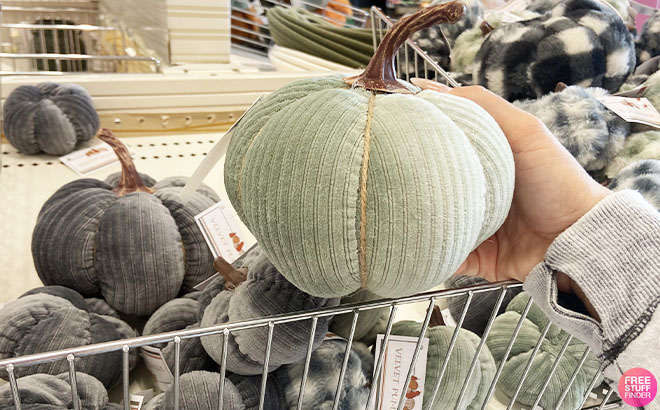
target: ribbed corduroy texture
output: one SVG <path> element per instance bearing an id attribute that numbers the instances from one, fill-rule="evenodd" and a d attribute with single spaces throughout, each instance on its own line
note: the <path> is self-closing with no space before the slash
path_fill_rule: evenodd
<path id="1" fill-rule="evenodd" d="M 301 291 L 285 279 L 268 260 L 264 252 L 255 246 L 242 261 L 242 265 L 248 268 L 247 280 L 231 291 L 227 290 L 221 292 L 214 297 L 204 311 L 201 323 L 202 327 L 219 324 L 337 305 L 340 300 L 314 297 Z M 227 355 L 227 370 L 242 375 L 253 375 L 262 373 L 268 334 L 268 327 L 260 327 L 230 332 Z M 292 363 L 304 359 L 309 341 L 311 326 L 311 319 L 278 324 L 274 327 L 269 365 L 269 369 L 273 370 L 284 364 Z M 222 358 L 223 334 L 201 337 L 204 348 L 216 362 L 220 363 Z M 314 349 L 320 344 L 328 329 L 329 318 L 318 318 L 314 339 Z"/>
<path id="2" fill-rule="evenodd" d="M 240 392 L 242 400 L 246 410 L 258 410 L 259 406 L 262 376 L 242 376 L 233 374 L 228 377 Z M 287 406 L 285 394 L 285 387 L 280 379 L 278 372 L 275 372 L 268 375 L 265 393 L 264 394 L 264 405 L 263 410 L 288 410 L 291 409 Z"/>
<path id="3" fill-rule="evenodd" d="M 485 329 L 500 295 L 500 291 L 487 291 L 473 294 L 471 302 L 461 327 L 471 331 L 480 336 L 483 335 Z M 468 276 L 453 276 L 444 283 L 448 289 L 465 287 L 490 283 L 483 278 Z M 457 321 L 460 317 L 464 308 L 468 296 L 457 296 L 448 298 L 448 307 L 453 318 Z M 516 295 L 522 291 L 522 288 L 512 288 L 507 291 L 498 311 L 498 315 L 504 312 L 508 304 Z"/>
<path id="4" fill-rule="evenodd" d="M 4 104 L 4 133 L 11 144 L 21 152 L 25 154 L 36 154 L 42 151 L 52 155 L 60 156 L 72 152 L 78 141 L 86 141 L 92 138 L 99 129 L 100 121 L 93 104 L 91 97 L 86 90 L 75 84 L 42 83 L 35 86 L 27 85 L 21 86 L 12 91 Z"/>
<path id="5" fill-rule="evenodd" d="M 367 65 L 373 54 L 373 41 L 370 29 L 337 27 L 319 16 L 300 8 L 278 7 L 269 8 L 267 15 L 269 24 L 269 30 L 276 44 L 293 49 L 350 67 L 359 68 Z"/>
<path id="6" fill-rule="evenodd" d="M 366 196 L 366 275 L 361 275 L 359 263 L 360 245 L 360 171 L 362 166 L 368 106 L 373 94 L 364 90 L 347 88 L 338 76 L 324 79 L 302 80 L 280 89 L 259 104 L 249 118 L 259 118 L 254 123 L 245 117 L 245 129 L 239 125 L 230 144 L 225 165 L 225 184 L 232 203 L 277 268 L 295 285 L 310 294 L 327 297 L 345 296 L 363 287 L 380 296 L 400 296 L 426 290 L 440 283 L 453 273 L 486 232 L 492 231 L 509 206 L 506 193 L 513 191 L 513 156 L 500 150 L 507 145 L 500 130 L 490 126 L 495 122 L 474 104 L 456 100 L 457 106 L 446 109 L 460 121 L 483 124 L 485 130 L 471 135 L 484 144 L 473 147 L 465 133 L 437 104 L 453 104 L 454 100 L 437 97 L 427 90 L 419 95 L 379 94 L 374 96 Z M 500 154 L 496 175 L 488 175 L 506 184 L 489 193 L 479 154 L 485 146 Z M 496 209 L 487 209 L 486 198 L 503 199 L 506 203 L 489 204 Z M 487 212 L 487 227 L 482 226 Z"/>
<path id="7" fill-rule="evenodd" d="M 513 345 L 497 385 L 505 394 L 512 396 L 520 382 L 522 374 L 541 335 L 542 331 L 549 320 L 538 306 L 532 305 Z M 533 371 L 528 374 L 519 393 L 517 401 L 525 405 L 532 405 L 549 375 L 550 370 L 557 359 L 558 354 L 569 335 L 553 323 L 548 331 L 538 353 L 532 363 Z M 523 292 L 514 298 L 509 304 L 505 313 L 495 319 L 486 342 L 498 365 L 502 360 L 512 334 L 529 299 L 529 294 Z M 576 338 L 572 338 L 564 354 L 559 360 L 559 365 L 539 403 L 543 409 L 555 408 L 585 350 L 588 346 Z M 598 370 L 599 362 L 593 353 L 589 353 L 585 362 L 577 375 L 559 409 L 564 410 L 572 410 L 578 407 L 586 393 L 586 389 Z"/>
<path id="8" fill-rule="evenodd" d="M 197 371 L 181 375 L 180 382 L 180 395 L 179 410 L 207 410 L 219 408 L 220 387 L 221 379 L 219 373 L 203 371 Z M 224 379 L 223 402 L 223 410 L 246 410 L 241 398 L 241 394 L 230 380 Z M 144 410 L 174 410 L 174 389 L 172 384 L 171 387 L 164 393 L 151 399 L 144 408 Z"/>
<path id="9" fill-rule="evenodd" d="M 119 199 L 111 190 L 119 181 L 117 174 L 113 174 L 104 182 L 92 179 L 80 179 L 65 185 L 53 194 L 41 209 L 32 237 L 32 252 L 36 269 L 42 281 L 48 285 L 63 285 L 76 290 L 87 296 L 101 295 L 111 306 L 122 312 L 135 315 L 149 315 L 160 306 L 213 274 L 213 258 L 194 219 L 195 215 L 217 202 L 219 198 L 209 187 L 201 187 L 184 207 L 177 198 L 184 182 L 182 178 L 167 178 L 154 185 L 155 194 L 131 193 Z M 154 179 L 147 177 L 144 182 L 151 183 Z"/>
<path id="10" fill-rule="evenodd" d="M 375 343 L 376 338 L 379 333 L 384 334 L 390 314 L 390 308 L 360 310 L 354 333 L 354 340 L 359 341 L 369 346 Z M 334 316 L 331 320 L 329 330 L 337 335 L 347 339 L 350 333 L 354 315 L 353 312 Z M 378 296 L 366 290 L 361 290 L 357 292 L 341 299 L 341 304 L 357 303 L 380 299 Z"/>
<path id="11" fill-rule="evenodd" d="M 197 299 L 202 292 L 194 292 L 179 298 L 171 300 L 156 310 L 145 324 L 142 335 L 147 335 L 178 330 L 199 328 L 198 315 L 199 303 Z M 215 371 L 219 366 L 209 357 L 202 345 L 200 338 L 183 338 L 180 343 L 180 357 L 179 361 L 181 374 L 199 370 Z M 174 342 L 153 345 L 161 349 L 162 354 L 171 371 L 174 372 L 176 359 Z"/>
<path id="12" fill-rule="evenodd" d="M 305 387 L 301 410 L 314 409 L 331 409 L 334 402 L 340 374 L 346 348 L 346 342 L 341 340 L 326 340 L 311 354 L 308 377 Z M 366 346 L 358 342 L 353 342 L 349 355 L 338 407 L 339 410 L 351 410 L 363 408 L 366 404 L 372 379 L 374 360 L 373 356 Z M 285 384 L 286 401 L 289 409 L 296 410 L 297 406 L 305 361 L 281 367 L 275 374 Z"/>
<path id="13" fill-rule="evenodd" d="M 81 295 L 74 291 L 60 286 L 34 289 L 18 299 L 7 303 L 0 312 L 0 358 L 9 358 L 120 339 L 136 336 L 134 330 L 119 318 L 115 312 L 101 300 L 91 300 L 89 304 Z M 108 388 L 119 382 L 121 375 L 121 351 L 88 356 L 76 359 L 76 369 L 94 376 Z M 18 367 L 14 371 L 17 377 L 39 373 L 45 373 L 55 375 L 68 371 L 68 363 L 63 360 L 30 366 Z M 131 369 L 136 362 L 136 351 L 132 350 L 130 355 Z M 0 376 L 6 380 L 7 374 L 3 371 Z"/>
<path id="14" fill-rule="evenodd" d="M 479 337 L 468 330 L 460 329 L 459 333 L 436 397 L 430 409 L 437 410 L 455 409 L 460 410 L 475 410 L 481 408 L 496 371 L 495 363 L 489 350 L 485 345 L 479 355 L 478 363 L 471 377 L 467 380 L 469 367 L 476 353 L 476 349 L 480 341 Z M 424 409 L 428 406 L 437 382 L 440 370 L 446 357 L 455 328 L 446 326 L 436 326 L 428 329 L 425 337 L 429 337 L 429 345 L 424 392 Z M 420 335 L 422 324 L 417 322 L 409 321 L 402 321 L 394 324 L 392 328 L 392 334 L 416 337 Z M 461 390 L 466 383 L 468 384 L 463 401 L 458 402 Z"/>
<path id="15" fill-rule="evenodd" d="M 73 409 L 73 404 L 68 372 L 57 375 L 41 374 L 28 375 L 17 380 L 18 392 L 23 410 L 46 410 Z M 76 372 L 77 389 L 81 407 L 85 410 L 107 410 L 116 408 L 114 404 L 108 402 L 108 394 L 103 384 L 90 375 L 80 372 Z M 4 410 L 12 410 L 16 409 L 11 392 L 10 383 L 0 386 L 0 408 Z"/>

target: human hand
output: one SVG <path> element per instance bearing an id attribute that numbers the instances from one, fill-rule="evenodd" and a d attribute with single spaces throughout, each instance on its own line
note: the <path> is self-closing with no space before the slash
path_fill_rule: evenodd
<path id="1" fill-rule="evenodd" d="M 452 89 L 436 82 L 424 79 L 411 79 L 412 83 L 420 88 L 444 92 L 469 99 L 480 105 L 495 119 L 506 136 L 513 152 L 515 164 L 515 187 L 511 208 L 504 223 L 496 233 L 477 247 L 460 267 L 456 274 L 479 276 L 491 282 L 512 279 L 523 281 L 535 265 L 542 261 L 549 246 L 556 237 L 579 219 L 611 192 L 593 180 L 572 156 L 558 141 L 538 118 L 514 106 L 495 94 L 479 86 L 462 87 Z M 564 276 L 558 283 L 560 289 L 571 290 L 568 278 Z"/>

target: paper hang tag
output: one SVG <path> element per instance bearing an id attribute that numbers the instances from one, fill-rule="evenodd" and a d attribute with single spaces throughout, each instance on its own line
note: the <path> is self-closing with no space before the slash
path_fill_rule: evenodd
<path id="1" fill-rule="evenodd" d="M 173 383 L 174 379 L 170 369 L 165 360 L 160 349 L 150 346 L 142 346 L 140 349 L 140 354 L 151 374 L 156 378 L 157 384 L 161 391 L 166 391 L 171 384 Z"/>
<path id="2" fill-rule="evenodd" d="M 648 86 L 641 85 L 628 91 L 618 92 L 612 95 L 614 96 L 625 97 L 635 98 L 639 98 L 643 97 L 646 92 L 648 88 Z"/>
<path id="3" fill-rule="evenodd" d="M 135 395 L 142 396 L 143 398 L 143 404 L 147 403 L 153 398 L 154 394 L 153 389 L 146 389 L 148 390 L 144 390 L 133 393 Z"/>
<path id="4" fill-rule="evenodd" d="M 131 394 L 129 397 L 130 403 L 130 409 L 133 410 L 141 410 L 142 407 L 144 403 L 146 403 L 143 396 L 135 394 Z"/>
<path id="5" fill-rule="evenodd" d="M 119 161 L 112 148 L 104 142 L 99 144 L 72 152 L 59 158 L 60 161 L 79 175 L 84 176 L 92 172 L 119 162 Z M 134 156 L 135 152 L 128 146 L 129 153 Z"/>
<path id="6" fill-rule="evenodd" d="M 418 356 L 411 381 L 408 386 L 404 386 L 418 340 L 417 337 L 390 335 L 385 353 L 381 377 L 377 380 L 378 386 L 378 395 L 375 409 L 380 410 L 396 409 L 402 394 L 406 396 L 404 409 L 411 410 L 422 410 L 425 382 L 429 338 L 423 338 L 422 348 Z M 376 356 L 374 362 L 374 371 L 380 355 L 384 334 L 378 334 L 376 342 Z"/>
<path id="7" fill-rule="evenodd" d="M 228 263 L 232 263 L 242 255 L 245 251 L 245 244 L 243 241 L 239 223 L 235 217 L 231 208 L 221 201 L 194 217 L 214 257 L 222 256 Z"/>
<path id="8" fill-rule="evenodd" d="M 192 195 L 198 188 L 205 178 L 226 152 L 231 140 L 231 137 L 236 127 L 250 110 L 254 108 L 263 96 L 261 96 L 246 110 L 213 147 L 205 157 L 189 179 L 179 195 L 180 201 L 185 205 L 190 199 Z"/>
<path id="9" fill-rule="evenodd" d="M 660 114 L 647 98 L 634 98 L 615 96 L 603 96 L 598 99 L 609 109 L 622 118 L 627 122 L 644 124 L 656 128 L 660 128 Z"/>

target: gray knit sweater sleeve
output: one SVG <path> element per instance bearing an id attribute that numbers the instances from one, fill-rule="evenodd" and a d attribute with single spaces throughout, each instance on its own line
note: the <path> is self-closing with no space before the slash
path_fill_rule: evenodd
<path id="1" fill-rule="evenodd" d="M 660 300 L 660 213 L 643 199 L 636 191 L 625 190 L 609 195 L 573 225 L 555 239 L 547 251 L 544 261 L 536 266 L 525 281 L 524 288 L 555 323 L 589 345 L 600 359 L 606 381 L 615 387 L 622 373 L 633 367 L 642 367 L 652 372 L 660 380 L 660 313 L 657 307 Z M 559 303 L 556 282 L 557 271 L 566 274 L 578 284 L 594 307 L 601 319 L 600 323 L 585 315 L 566 308 Z M 647 409 L 660 409 L 660 400 L 656 399 Z"/>

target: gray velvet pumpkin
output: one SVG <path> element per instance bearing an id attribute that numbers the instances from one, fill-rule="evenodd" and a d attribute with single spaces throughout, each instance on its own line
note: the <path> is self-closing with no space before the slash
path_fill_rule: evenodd
<path id="1" fill-rule="evenodd" d="M 80 179 L 64 185 L 49 198 L 40 211 L 32 238 L 32 252 L 36 269 L 44 284 L 68 286 L 87 296 L 100 295 L 114 308 L 124 313 L 141 316 L 153 313 L 157 308 L 178 295 L 190 291 L 192 287 L 213 274 L 213 257 L 193 217 L 219 201 L 219 197 L 208 187 L 200 188 L 185 205 L 178 197 L 186 178 L 178 177 L 166 178 L 151 186 L 145 183 L 135 169 L 129 153 L 120 141 L 113 137 L 109 130 L 105 130 L 98 136 L 112 146 L 122 162 L 122 176 L 112 175 L 105 181 L 93 179 Z"/>
<path id="2" fill-rule="evenodd" d="M 60 286 L 51 286 L 31 290 L 17 299 L 6 304 L 0 311 L 0 359 L 3 359 L 121 339 L 135 337 L 136 333 L 128 324 L 121 320 L 115 311 L 100 299 L 85 299 L 76 291 Z M 76 358 L 76 369 L 94 376 L 108 388 L 120 381 L 122 357 L 120 351 Z M 19 377 L 40 373 L 55 375 L 68 371 L 68 363 L 65 359 L 31 366 L 17 367 L 14 374 Z M 136 350 L 130 350 L 130 364 L 132 369 L 137 359 Z M 0 376 L 6 379 L 8 375 L 3 371 Z"/>
<path id="3" fill-rule="evenodd" d="M 26 410 L 67 410 L 73 408 L 73 403 L 68 372 L 57 375 L 37 374 L 26 376 L 17 380 L 18 394 L 21 401 L 21 409 Z M 92 376 L 81 372 L 76 372 L 78 397 L 82 410 L 117 410 L 124 409 L 117 404 L 108 402 L 108 394 L 102 383 Z M 0 409 L 7 410 L 15 410 L 16 408 L 11 392 L 11 388 L 8 383 L 0 386 Z"/>
<path id="4" fill-rule="evenodd" d="M 219 408 L 220 386 L 221 378 L 219 373 L 203 371 L 196 371 L 181 375 L 180 382 L 179 410 L 207 410 Z M 224 379 L 223 402 L 223 410 L 245 410 L 241 395 L 236 386 L 229 379 Z M 145 410 L 173 410 L 175 398 L 173 384 L 169 389 L 163 393 L 153 398 L 142 408 Z"/>
<path id="5" fill-rule="evenodd" d="M 145 324 L 142 335 L 148 335 L 186 329 L 200 328 L 197 318 L 197 312 L 199 308 L 198 298 L 202 292 L 193 292 L 181 298 L 171 300 L 156 310 Z M 218 366 L 208 355 L 202 346 L 200 338 L 183 338 L 180 343 L 180 357 L 179 362 L 181 374 L 199 370 L 218 371 Z M 171 371 L 175 371 L 175 346 L 174 342 L 153 345 L 161 350 L 163 356 Z"/>
<path id="6" fill-rule="evenodd" d="M 11 145 L 24 154 L 36 154 L 42 152 L 53 155 L 61 156 L 73 151 L 77 143 L 91 139 L 99 129 L 100 121 L 93 104 L 91 97 L 84 88 L 74 84 L 41 83 L 35 86 L 28 85 L 20 86 L 11 92 L 4 104 L 4 132 Z"/>
<path id="7" fill-rule="evenodd" d="M 225 289 L 212 298 L 202 314 L 201 326 L 206 327 L 220 324 L 338 305 L 339 300 L 314 297 L 298 289 L 283 277 L 271 263 L 260 247 L 253 247 L 242 261 L 241 267 L 237 269 L 220 259 L 216 260 L 216 268 L 224 277 Z M 228 371 L 242 375 L 254 375 L 262 373 L 269 329 L 263 326 L 231 332 L 229 336 L 226 365 Z M 283 365 L 305 359 L 311 327 L 311 319 L 274 325 L 271 353 L 269 363 L 269 372 Z M 202 344 L 210 356 L 218 363 L 222 361 L 223 334 L 201 337 Z M 327 331 L 330 318 L 324 316 L 318 320 L 314 338 L 314 349 L 321 343 Z"/>
<path id="8" fill-rule="evenodd" d="M 529 311 L 505 363 L 497 386 L 507 395 L 511 397 L 520 383 L 522 374 L 543 331 L 549 320 L 538 306 L 533 304 Z M 528 406 L 533 404 L 549 375 L 550 370 L 557 359 L 559 351 L 570 335 L 552 323 L 532 363 L 531 371 L 523 383 L 516 401 Z M 529 299 L 529 295 L 525 291 L 514 298 L 508 305 L 505 313 L 495 319 L 486 343 L 496 361 L 499 365 L 504 358 L 504 354 L 514 330 Z M 553 375 L 548 386 L 539 403 L 543 409 L 554 409 L 563 393 L 587 346 L 576 338 L 572 338 Z M 599 360 L 590 352 L 571 386 L 565 398 L 559 407 L 560 410 L 572 410 L 578 408 L 587 391 L 587 387 L 599 369 Z"/>

